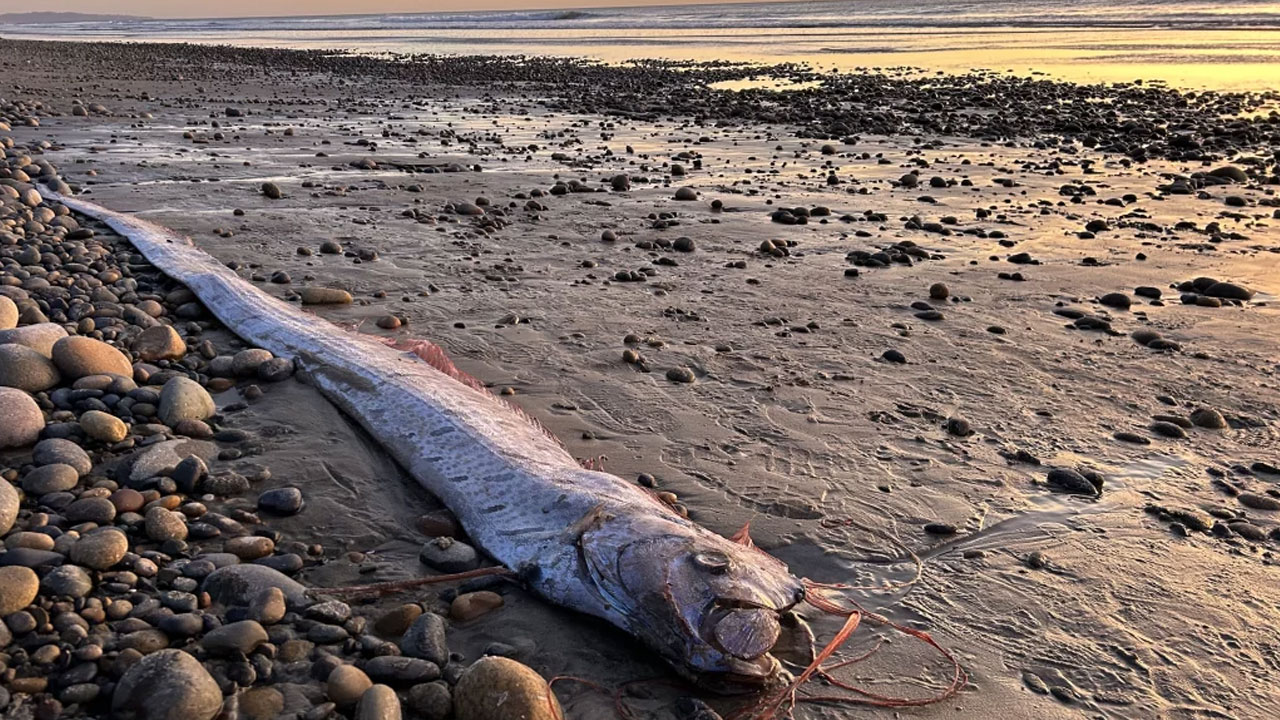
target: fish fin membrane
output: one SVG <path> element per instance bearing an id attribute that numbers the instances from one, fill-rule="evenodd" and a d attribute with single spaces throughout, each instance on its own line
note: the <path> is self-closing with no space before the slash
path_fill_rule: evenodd
<path id="1" fill-rule="evenodd" d="M 394 338 L 379 336 L 371 336 L 391 347 L 412 354 L 432 367 L 464 385 L 484 395 L 505 408 L 513 412 L 565 449 L 564 443 L 544 425 L 520 406 L 492 394 L 481 381 L 459 369 L 440 346 L 427 340 L 415 338 Z"/>

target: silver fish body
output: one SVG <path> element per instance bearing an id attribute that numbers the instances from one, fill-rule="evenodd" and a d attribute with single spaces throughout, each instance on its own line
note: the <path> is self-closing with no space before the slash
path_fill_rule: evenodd
<path id="1" fill-rule="evenodd" d="M 330 400 L 374 437 L 414 478 L 449 507 L 474 542 L 506 567 L 519 571 L 531 589 L 550 601 L 603 619 L 641 639 L 685 675 L 701 680 L 763 682 L 776 672 L 777 664 L 768 653 L 778 635 L 778 616 L 803 598 L 803 587 L 781 562 L 759 551 L 721 537 L 676 514 L 635 485 L 611 474 L 584 469 L 555 439 L 487 392 L 468 386 L 409 353 L 393 349 L 378 340 L 341 329 L 257 289 L 181 235 L 158 225 L 75 198 L 48 192 L 45 197 L 108 224 L 164 273 L 187 286 L 224 325 L 248 342 L 295 361 L 301 371 Z"/>

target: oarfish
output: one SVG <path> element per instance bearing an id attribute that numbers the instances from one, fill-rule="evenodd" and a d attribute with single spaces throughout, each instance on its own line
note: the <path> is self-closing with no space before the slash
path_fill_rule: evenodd
<path id="1" fill-rule="evenodd" d="M 770 651 L 780 635 L 780 615 L 804 598 L 804 585 L 780 561 L 744 543 L 726 539 L 677 514 L 644 489 L 610 473 L 584 468 L 556 439 L 477 384 L 464 382 L 443 360 L 428 363 L 417 354 L 396 350 L 378 339 L 347 331 L 259 290 L 183 236 L 156 224 L 50 191 L 48 198 L 109 225 L 163 272 L 188 287 L 221 322 L 247 342 L 293 360 L 301 371 L 327 398 L 359 424 L 419 482 L 451 510 L 474 543 L 499 562 L 520 575 L 529 588 L 550 602 L 604 619 L 641 640 L 683 674 L 708 685 L 765 683 L 780 670 Z"/>

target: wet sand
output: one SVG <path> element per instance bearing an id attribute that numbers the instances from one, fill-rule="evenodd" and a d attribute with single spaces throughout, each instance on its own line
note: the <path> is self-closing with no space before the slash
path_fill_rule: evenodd
<path id="1" fill-rule="evenodd" d="M 849 127 L 847 139 L 802 137 L 815 123 L 784 121 L 791 104 L 763 93 L 751 96 L 774 120 L 697 118 L 640 108 L 630 117 L 594 113 L 609 86 L 543 103 L 539 88 L 513 84 L 420 85 L 298 65 L 130 66 L 137 55 L 96 48 L 110 72 L 72 64 L 90 50 L 14 42 L 1 51 L 8 100 L 42 101 L 38 127 L 13 127 L 15 140 L 53 142 L 44 154 L 89 200 L 173 227 L 282 298 L 304 284 L 345 288 L 357 301 L 316 313 L 370 333 L 431 338 L 462 368 L 525 408 L 583 458 L 606 457 L 605 468 L 627 478 L 648 472 L 705 526 L 728 535 L 749 521 L 755 542 L 813 580 L 860 584 L 906 580 L 914 570 L 908 552 L 923 560 L 922 579 L 906 593 L 865 593 L 861 603 L 931 635 L 959 654 L 973 684 L 955 701 L 901 713 L 913 717 L 1267 717 L 1279 711 L 1274 552 L 1280 513 L 1243 506 L 1240 491 L 1276 496 L 1276 317 L 1280 238 L 1273 226 L 1275 158 L 1262 154 L 1275 123 L 1236 133 L 1229 120 L 1180 116 L 1205 139 L 1205 158 L 1169 158 L 1144 143 L 1140 156 L 1064 142 L 1027 113 L 1004 117 L 1017 136 L 985 138 L 957 119 L 955 135 L 922 135 L 912 112 L 882 111 L 910 132 L 884 136 Z M 435 507 L 363 436 L 305 385 L 276 384 L 244 414 L 240 427 L 264 437 L 261 460 L 307 492 L 308 510 L 286 522 L 290 538 L 326 544 L 326 559 L 300 576 L 321 587 L 422 575 L 414 517 Z M 472 658 L 494 640 L 516 646 L 518 658 L 546 675 L 580 675 L 610 686 L 667 671 L 625 636 L 507 587 L 502 610 L 450 629 L 450 643 Z M 1252 301 L 1215 307 L 1183 303 L 1174 285 L 1205 275 L 1252 289 Z M 893 649 L 857 671 L 864 683 L 920 674 L 918 655 Z M 1070 494 L 1045 482 L 1050 468 L 1093 468 L 1106 478 L 1097 498 Z M 1173 174 L 1188 176 L 1233 164 L 1250 170 L 1249 181 L 1162 193 Z M 1201 406 L 1221 411 L 1229 428 L 1190 427 L 1177 439 L 1151 431 L 1157 415 L 1186 419 Z M 633 91 L 681 111 L 732 104 L 707 90 L 664 99 L 653 85 Z M 1208 512 L 1214 531 L 1180 534 L 1154 506 Z M 850 262 L 906 240 L 928 256 L 877 268 Z M 560 694 L 571 717 L 601 717 L 609 700 L 575 687 Z M 776 209 L 829 207 L 800 226 L 773 221 Z M 879 710 L 803 707 L 798 717 L 882 716 Z M 668 717 L 672 691 L 635 700 L 652 717 Z M 1147 328 L 1177 345 L 1154 351 L 1129 336 Z M 110 114 L 73 116 L 71 98 L 106 105 Z M 1081 329 L 1070 311 L 1105 320 L 1113 331 Z M 381 600 L 379 607 L 432 598 L 431 591 Z M 822 639 L 838 622 L 808 612 Z M 1105 307 L 1098 299 L 1119 291 L 1132 307 Z M 375 325 L 387 314 L 408 322 L 394 332 Z M 692 370 L 692 384 L 668 380 L 671 368 Z M 1138 286 L 1161 289 L 1161 303 L 1134 294 Z M 574 179 L 594 192 L 551 191 Z M 631 175 L 629 190 L 610 190 L 618 173 Z M 694 188 L 697 200 L 674 200 L 679 187 Z M 648 274 L 643 283 L 616 279 L 631 270 Z M 283 197 L 265 198 L 262 183 L 276 183 Z M 482 215 L 458 214 L 460 203 L 476 203 Z M 922 691 L 908 680 L 878 687 Z M 320 254 L 330 239 L 349 253 Z M 692 253 L 665 247 L 690 237 Z M 1079 236 L 1094 219 L 1106 229 Z"/>

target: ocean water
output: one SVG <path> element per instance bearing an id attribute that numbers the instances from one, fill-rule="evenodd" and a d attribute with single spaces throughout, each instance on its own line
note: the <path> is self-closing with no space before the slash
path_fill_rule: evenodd
<path id="1" fill-rule="evenodd" d="M 254 46 L 339 49 L 372 53 L 523 54 L 591 57 L 615 63 L 637 58 L 768 63 L 804 62 L 823 70 L 907 66 L 953 73 L 978 68 L 1025 74 L 1036 73 L 1079 81 L 1162 80 L 1179 87 L 1264 90 L 1280 88 L 1280 2 L 1241 0 L 1222 2 L 1071 0 L 973 0 L 952 3 L 933 0 L 829 0 L 821 2 L 788 2 L 622 8 L 110 22 L 55 25 L 0 25 L 0 36 L 81 39 L 215 43 Z"/>

